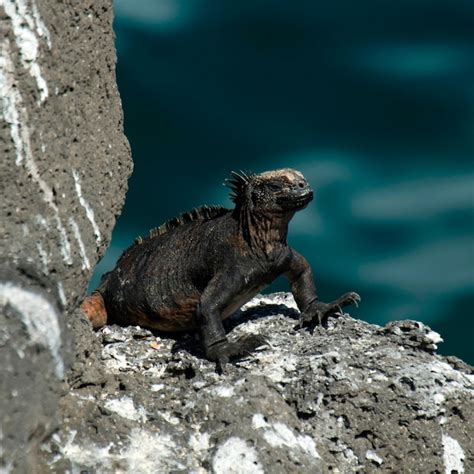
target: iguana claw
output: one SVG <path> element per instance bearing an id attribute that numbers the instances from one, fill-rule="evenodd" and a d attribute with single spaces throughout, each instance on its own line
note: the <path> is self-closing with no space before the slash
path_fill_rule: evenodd
<path id="1" fill-rule="evenodd" d="M 324 303 L 316 300 L 310 307 L 300 314 L 300 328 L 309 323 L 314 322 L 320 326 L 330 316 L 337 316 L 343 314 L 342 307 L 353 304 L 357 307 L 361 299 L 357 293 L 353 292 L 350 292 L 343 295 L 336 300 L 330 303 Z"/>
<path id="2" fill-rule="evenodd" d="M 258 347 L 267 344 L 267 340 L 262 336 L 253 334 L 242 336 L 234 341 L 223 340 L 213 345 L 207 349 L 206 354 L 207 358 L 210 360 L 216 361 L 218 373 L 225 373 L 224 366 L 230 361 L 228 360 L 233 359 L 246 356 L 250 354 Z"/>
<path id="3" fill-rule="evenodd" d="M 361 297 L 355 292 L 349 292 L 340 297 L 335 303 L 342 307 L 345 306 L 353 304 L 357 307 L 358 307 L 358 303 L 361 301 Z"/>

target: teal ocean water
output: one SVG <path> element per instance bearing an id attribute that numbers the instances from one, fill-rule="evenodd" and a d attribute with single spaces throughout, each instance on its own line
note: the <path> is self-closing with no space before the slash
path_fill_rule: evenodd
<path id="1" fill-rule="evenodd" d="M 460 0 L 377 2 L 226 2 L 167 0 L 115 1 L 118 56 L 118 81 L 125 113 L 125 128 L 132 147 L 135 169 L 124 210 L 115 230 L 111 247 L 99 265 L 91 285 L 95 286 L 101 273 L 109 269 L 134 238 L 181 212 L 201 204 L 231 204 L 222 183 L 232 169 L 260 171 L 281 167 L 293 167 L 302 171 L 315 189 L 315 201 L 292 221 L 289 242 L 308 258 L 313 267 L 321 299 L 329 300 L 348 290 L 359 291 L 364 301 L 352 314 L 367 321 L 382 324 L 394 319 L 419 319 L 441 333 L 445 340 L 439 351 L 474 362 L 474 2 Z M 285 281 L 278 281 L 271 289 L 287 289 Z"/>

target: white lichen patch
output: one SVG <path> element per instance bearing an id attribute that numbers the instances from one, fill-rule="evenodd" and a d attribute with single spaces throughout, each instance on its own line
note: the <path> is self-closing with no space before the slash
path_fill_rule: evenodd
<path id="1" fill-rule="evenodd" d="M 252 416 L 252 426 L 254 429 L 258 429 L 263 428 L 268 426 L 268 423 L 263 415 L 263 414 L 258 413 Z"/>
<path id="2" fill-rule="evenodd" d="M 295 449 L 299 449 L 305 452 L 314 458 L 320 458 L 319 454 L 317 453 L 314 441 L 309 436 L 303 435 L 296 435 L 285 425 L 281 423 L 274 423 L 271 429 L 267 430 L 264 434 L 265 440 L 271 445 L 276 447 L 285 446 Z"/>
<path id="3" fill-rule="evenodd" d="M 94 211 L 90 205 L 86 200 L 83 195 L 81 182 L 79 174 L 76 170 L 73 170 L 72 173 L 74 180 L 76 193 L 78 198 L 81 205 L 84 209 L 87 217 L 91 224 L 96 240 L 97 244 L 100 244 L 102 239 L 100 230 L 98 225 L 95 219 Z"/>
<path id="4" fill-rule="evenodd" d="M 442 425 L 446 424 L 446 423 L 448 420 L 449 419 L 445 416 L 440 416 L 439 419 L 439 424 Z"/>
<path id="5" fill-rule="evenodd" d="M 62 282 L 58 282 L 57 284 L 58 294 L 59 300 L 62 306 L 65 307 L 67 303 L 67 301 L 64 289 Z"/>
<path id="6" fill-rule="evenodd" d="M 0 97 L 2 101 L 2 116 L 10 128 L 10 135 L 15 148 L 17 166 L 23 165 L 28 175 L 36 184 L 44 201 L 52 211 L 59 237 L 60 249 L 63 259 L 68 265 L 72 264 L 71 250 L 66 231 L 59 215 L 59 210 L 51 187 L 43 178 L 33 156 L 31 145 L 31 134 L 28 115 L 26 110 L 23 106 L 23 101 L 17 85 L 15 69 L 12 60 L 12 51 L 8 39 L 3 39 L 1 43 L 0 66 Z"/>
<path id="7" fill-rule="evenodd" d="M 6 15 L 10 20 L 11 26 L 20 54 L 20 59 L 23 67 L 27 70 L 31 77 L 35 80 L 39 94 L 39 105 L 48 97 L 48 87 L 41 70 L 39 63 L 39 51 L 40 43 L 39 39 L 44 39 L 49 49 L 51 45 L 49 33 L 42 20 L 39 12 L 34 0 L 31 0 L 31 8 L 26 0 L 3 0 L 3 4 Z"/>
<path id="8" fill-rule="evenodd" d="M 431 330 L 425 334 L 425 338 L 432 342 L 435 345 L 444 342 L 442 336 L 441 338 L 440 334 L 432 330 Z"/>
<path id="9" fill-rule="evenodd" d="M 403 378 L 409 378 L 414 382 L 415 390 L 407 390 L 407 395 L 414 398 L 420 405 L 423 413 L 433 416 L 438 416 L 440 414 L 440 408 L 443 403 L 450 398 L 461 392 L 474 398 L 474 385 L 469 376 L 455 369 L 447 363 L 440 360 L 434 360 L 428 363 L 415 364 L 405 368 L 399 372 L 398 379 L 401 387 Z"/>
<path id="10" fill-rule="evenodd" d="M 247 310 L 255 307 L 267 305 L 283 305 L 289 308 L 293 309 L 298 310 L 296 303 L 292 294 L 284 292 L 274 293 L 270 295 L 264 295 L 260 294 L 256 296 L 249 302 L 242 306 L 241 310 Z"/>
<path id="11" fill-rule="evenodd" d="M 175 426 L 179 425 L 180 421 L 181 420 L 177 417 L 168 412 L 164 411 L 160 411 L 155 414 L 159 416 L 168 423 Z"/>
<path id="12" fill-rule="evenodd" d="M 60 244 L 60 251 L 62 255 L 64 261 L 69 265 L 73 264 L 71 249 L 67 234 L 65 229 L 59 216 L 59 211 L 55 203 L 47 201 L 54 213 L 54 219 L 56 223 L 56 226 L 58 233 Z"/>
<path id="13" fill-rule="evenodd" d="M 321 369 L 321 365 L 326 365 L 328 360 L 332 360 L 336 362 L 340 362 L 342 358 L 341 354 L 337 351 L 331 351 L 320 354 L 310 355 L 307 360 L 309 368 L 315 373 L 318 373 Z"/>
<path id="14" fill-rule="evenodd" d="M 123 397 L 119 399 L 111 399 L 106 401 L 104 405 L 106 409 L 112 412 L 117 414 L 123 418 L 129 419 L 134 421 L 145 422 L 147 418 L 146 410 L 142 407 L 136 407 L 132 399 L 128 397 Z"/>
<path id="15" fill-rule="evenodd" d="M 443 455 L 443 459 L 445 467 L 446 474 L 451 474 L 452 472 L 456 472 L 460 474 L 464 472 L 464 463 L 465 455 L 463 450 L 458 441 L 446 434 L 442 434 Z"/>
<path id="16" fill-rule="evenodd" d="M 117 372 L 132 370 L 133 366 L 126 354 L 122 353 L 115 348 L 111 346 L 105 346 L 102 351 L 102 358 L 105 359 L 105 367 L 113 373 L 119 373 Z"/>
<path id="17" fill-rule="evenodd" d="M 297 368 L 299 361 L 299 357 L 288 352 L 266 350 L 255 354 L 255 358 L 259 359 L 259 364 L 253 367 L 253 372 L 267 377 L 277 383 L 288 383 L 295 379 L 298 375 Z"/>
<path id="18" fill-rule="evenodd" d="M 43 247 L 42 242 L 38 241 L 37 240 L 36 245 L 40 259 L 42 266 L 43 273 L 47 274 L 48 272 L 48 268 L 50 261 L 49 255 Z"/>
<path id="19" fill-rule="evenodd" d="M 57 310 L 45 297 L 33 291 L 25 289 L 12 283 L 9 282 L 5 283 L 0 283 L 0 306 L 10 305 L 17 311 L 22 322 L 25 326 L 28 332 L 31 344 L 39 344 L 49 349 L 54 363 L 55 372 L 58 378 L 62 379 L 64 375 L 64 364 L 60 354 L 61 338 Z"/>
<path id="20" fill-rule="evenodd" d="M 112 373 L 127 372 L 131 373 L 135 372 L 139 372 L 155 380 L 160 378 L 166 370 L 166 365 L 153 357 L 156 356 L 156 351 L 148 346 L 147 342 L 143 341 L 139 343 L 147 348 L 144 350 L 130 343 L 131 335 L 126 335 L 123 342 L 116 342 L 105 345 L 102 349 L 101 357 L 107 369 Z M 116 340 L 121 337 L 121 333 L 112 335 Z M 109 332 L 107 327 L 102 330 L 103 333 Z M 150 360 L 154 361 L 150 367 Z"/>
<path id="21" fill-rule="evenodd" d="M 466 378 L 470 381 L 471 384 L 474 388 L 474 374 L 464 374 Z"/>
<path id="22" fill-rule="evenodd" d="M 104 326 L 106 327 L 101 328 L 100 333 L 101 333 L 104 340 L 108 343 L 123 342 L 127 341 L 127 335 L 121 331 L 117 331 L 115 328 L 108 326 Z"/>
<path id="23" fill-rule="evenodd" d="M 320 459 L 313 439 L 306 435 L 295 435 L 293 431 L 287 426 L 281 422 L 270 423 L 265 420 L 262 414 L 255 414 L 252 419 L 252 428 L 263 430 L 263 436 L 266 442 L 273 447 L 285 447 L 302 452 L 311 457 L 316 459 Z"/>
<path id="24" fill-rule="evenodd" d="M 154 366 L 148 368 L 148 369 L 144 368 L 142 372 L 144 375 L 155 378 L 160 378 L 166 371 L 166 366 L 167 365 L 163 364 L 162 365 Z"/>
<path id="25" fill-rule="evenodd" d="M 76 431 L 70 431 L 68 438 L 64 441 L 55 433 L 52 438 L 58 447 L 61 455 L 57 457 L 60 459 L 66 459 L 70 461 L 72 469 L 72 474 L 80 474 L 84 467 L 96 468 L 100 467 L 103 471 L 107 472 L 112 468 L 113 456 L 110 452 L 112 444 L 103 447 L 97 446 L 92 443 L 86 444 L 76 444 L 75 440 L 77 433 Z M 53 459 L 52 464 L 56 461 Z"/>
<path id="26" fill-rule="evenodd" d="M 23 162 L 25 152 L 24 148 L 29 145 L 29 134 L 23 129 L 27 125 L 21 122 L 23 117 L 20 116 L 26 114 L 21 108 L 22 100 L 21 95 L 16 85 L 14 65 L 11 59 L 12 52 L 8 38 L 1 41 L 0 68 L 0 96 L 2 100 L 2 118 L 10 127 L 10 135 L 15 147 L 16 155 L 16 162 L 17 166 Z"/>
<path id="27" fill-rule="evenodd" d="M 158 434 L 136 428 L 131 431 L 128 444 L 118 452 L 112 452 L 113 445 L 99 446 L 92 443 L 75 443 L 77 433 L 73 430 L 64 442 L 58 435 L 53 435 L 53 440 L 57 446 L 61 455 L 58 459 L 67 459 L 71 464 L 73 474 L 80 474 L 86 468 L 95 468 L 99 472 L 147 473 L 158 472 L 169 472 L 175 470 L 182 470 L 186 467 L 179 461 L 183 455 L 179 446 L 173 441 L 170 435 L 162 433 Z M 53 467 L 56 460 L 52 460 Z"/>
<path id="28" fill-rule="evenodd" d="M 224 385 L 219 385 L 217 386 L 212 388 L 212 393 L 216 396 L 224 398 L 228 398 L 233 396 L 235 392 L 234 388 L 232 386 Z"/>
<path id="29" fill-rule="evenodd" d="M 43 21 L 40 14 L 36 3 L 33 0 L 31 3 L 31 10 L 34 21 L 38 35 L 45 38 L 48 48 L 51 49 L 52 44 L 50 34 Z"/>
<path id="30" fill-rule="evenodd" d="M 127 463 L 127 472 L 132 473 L 150 473 L 169 472 L 179 470 L 184 470 L 186 466 L 182 464 L 179 460 L 184 458 L 180 447 L 175 443 L 170 435 L 162 433 L 158 434 L 149 432 L 141 429 L 133 429 L 130 438 L 130 445 L 121 451 L 120 455 Z"/>
<path id="31" fill-rule="evenodd" d="M 383 459 L 379 456 L 378 456 L 376 452 L 372 450 L 367 450 L 366 453 L 366 459 L 375 463 L 378 465 L 380 465 L 383 463 Z"/>
<path id="32" fill-rule="evenodd" d="M 134 360 L 130 357 L 131 355 L 128 350 L 128 347 L 126 343 L 115 343 L 113 344 L 108 344 L 102 348 L 102 358 L 105 362 L 106 367 L 113 372 L 128 371 L 133 371 L 135 367 L 134 366 Z"/>
<path id="33" fill-rule="evenodd" d="M 90 269 L 90 263 L 86 253 L 84 242 L 83 242 L 79 227 L 75 220 L 71 216 L 69 219 L 69 223 L 72 229 L 78 245 L 81 257 L 82 263 L 82 270 Z"/>
<path id="34" fill-rule="evenodd" d="M 238 327 L 235 332 L 239 334 L 239 335 L 248 334 L 259 334 L 261 333 L 263 328 L 265 328 L 267 323 L 266 323 L 265 319 L 261 318 L 263 319 L 247 320 L 246 320 L 244 325 Z"/>
<path id="35" fill-rule="evenodd" d="M 237 437 L 230 437 L 222 444 L 218 448 L 213 458 L 212 463 L 213 471 L 217 474 L 264 474 L 264 470 L 258 460 L 257 452 L 254 447 L 247 445 L 246 441 Z"/>
<path id="36" fill-rule="evenodd" d="M 192 472 L 196 474 L 204 474 L 210 471 L 202 466 L 207 459 L 209 451 L 211 447 L 211 438 L 209 433 L 201 433 L 201 432 L 198 426 L 194 426 L 194 432 L 189 437 L 188 443 L 189 447 L 187 451 L 190 455 L 188 458 L 194 469 L 189 469 L 188 472 Z"/>
<path id="37" fill-rule="evenodd" d="M 210 446 L 210 435 L 207 433 L 202 433 L 198 431 L 190 435 L 189 442 L 189 446 L 199 457 L 203 457 L 201 455 L 205 453 L 209 450 Z"/>
<path id="38" fill-rule="evenodd" d="M 437 393 L 433 395 L 433 402 L 438 405 L 440 405 L 446 400 L 445 396 L 441 393 Z"/>
<path id="39" fill-rule="evenodd" d="M 91 401 L 95 401 L 96 400 L 91 394 L 85 395 L 81 395 L 77 393 L 74 393 L 74 397 L 79 400 L 83 402 Z"/>

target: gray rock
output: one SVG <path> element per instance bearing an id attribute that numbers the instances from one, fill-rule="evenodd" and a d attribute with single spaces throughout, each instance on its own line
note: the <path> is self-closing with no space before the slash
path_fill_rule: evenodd
<path id="1" fill-rule="evenodd" d="M 122 129 L 122 110 L 115 79 L 115 56 L 111 0 L 86 1 L 74 6 L 46 0 L 5 0 L 0 7 L 0 146 L 1 150 L 0 253 L 0 469 L 22 471 L 34 465 L 34 448 L 54 426 L 54 416 L 64 371 L 71 361 L 70 340 L 64 314 L 73 310 L 84 294 L 94 266 L 107 247 L 115 220 L 122 207 L 131 167 L 129 147 Z"/>
<path id="2" fill-rule="evenodd" d="M 402 321 L 381 327 L 353 319 L 347 314 L 329 321 L 326 328 L 296 329 L 298 313 L 291 294 L 258 296 L 226 322 L 233 338 L 248 332 L 263 334 L 269 342 L 253 355 L 229 365 L 224 375 L 216 374 L 214 364 L 203 359 L 195 334 L 186 334 L 175 338 L 134 327 L 108 326 L 95 334 L 80 322 L 82 366 L 74 372 L 74 388 L 62 397 L 61 410 L 64 422 L 51 441 L 43 445 L 44 465 L 55 472 L 212 472 L 218 473 L 301 472 L 453 472 L 472 472 L 474 468 L 474 414 L 474 369 L 457 359 L 436 355 L 426 340 L 439 341 L 439 336 L 421 323 Z"/>
<path id="3" fill-rule="evenodd" d="M 269 343 L 258 352 L 228 366 L 226 374 L 217 376 L 214 365 L 203 358 L 198 341 L 191 333 L 175 339 L 139 328 L 106 327 L 95 335 L 81 313 L 75 309 L 83 295 L 92 270 L 108 244 L 115 219 L 122 206 L 131 164 L 128 145 L 122 131 L 122 115 L 115 80 L 111 0 L 89 0 L 73 6 L 46 0 L 5 0 L 0 7 L 0 92 L 2 112 L 0 130 L 2 188 L 0 258 L 0 472 L 16 472 L 253 472 L 342 472 L 363 471 L 474 472 L 473 369 L 457 359 L 434 354 L 441 337 L 419 322 L 403 321 L 379 327 L 344 316 L 312 331 L 297 329 L 295 303 L 287 293 L 256 298 L 227 322 L 233 338 L 250 331 L 264 335 Z M 47 437 L 56 427 L 56 411 L 63 421 L 52 437 Z"/>

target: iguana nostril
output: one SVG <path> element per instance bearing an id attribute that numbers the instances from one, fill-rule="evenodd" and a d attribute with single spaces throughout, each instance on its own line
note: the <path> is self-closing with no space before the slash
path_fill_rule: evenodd
<path id="1" fill-rule="evenodd" d="M 302 189 L 306 187 L 306 183 L 304 181 L 300 181 L 299 183 L 298 181 L 298 187 Z"/>

